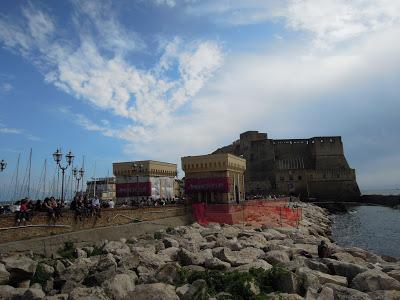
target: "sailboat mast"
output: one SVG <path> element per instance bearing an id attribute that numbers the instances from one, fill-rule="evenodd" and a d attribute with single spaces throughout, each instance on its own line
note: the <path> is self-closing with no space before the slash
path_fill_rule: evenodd
<path id="1" fill-rule="evenodd" d="M 81 180 L 82 181 L 81 184 L 82 188 L 81 186 L 81 194 L 83 197 L 83 192 L 84 178 L 84 174 L 86 173 L 83 173 Z M 83 156 L 82 166 L 82 170 L 84 170 L 85 162 L 85 156 Z M 78 188 L 79 190 L 79 185 Z"/>
<path id="2" fill-rule="evenodd" d="M 17 193 L 18 185 L 18 174 L 19 170 L 20 156 L 21 154 L 19 153 L 18 155 L 17 162 L 16 177 L 15 186 L 13 198 L 13 201 L 15 201 Z"/>
<path id="3" fill-rule="evenodd" d="M 30 149 L 29 164 L 28 178 L 27 189 L 27 197 L 31 196 L 30 195 L 30 189 L 31 175 L 31 171 L 32 155 L 32 148 Z"/>
<path id="4" fill-rule="evenodd" d="M 94 175 L 93 173 L 94 180 L 94 192 L 93 197 L 95 197 L 96 193 L 96 176 L 95 178 L 96 174 L 95 176 L 96 170 L 96 162 L 95 160 L 94 169 Z"/>
<path id="5" fill-rule="evenodd" d="M 44 174 L 43 189 L 43 197 L 42 197 L 44 200 L 46 193 L 46 186 L 47 170 L 47 159 L 45 159 L 44 166 Z"/>

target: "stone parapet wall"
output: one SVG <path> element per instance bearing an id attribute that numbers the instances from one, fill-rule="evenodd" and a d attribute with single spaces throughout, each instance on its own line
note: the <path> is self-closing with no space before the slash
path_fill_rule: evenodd
<path id="1" fill-rule="evenodd" d="M 140 208 L 135 209 L 127 208 L 103 209 L 101 213 L 101 218 L 94 217 L 89 217 L 85 218 L 81 221 L 75 221 L 74 215 L 73 211 L 67 210 L 63 212 L 63 216 L 54 224 L 50 223 L 46 213 L 39 212 L 35 214 L 31 220 L 26 222 L 26 226 L 15 227 L 15 215 L 6 215 L 0 216 L 0 244 L 10 242 L 54 235 L 73 232 L 90 229 L 134 223 L 134 219 L 144 221 L 149 221 L 185 215 L 187 211 L 184 205 L 177 205 L 175 206 Z"/>

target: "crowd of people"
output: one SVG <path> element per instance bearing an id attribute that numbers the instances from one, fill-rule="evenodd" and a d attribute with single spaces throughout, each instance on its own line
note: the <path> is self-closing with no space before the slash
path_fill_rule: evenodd
<path id="1" fill-rule="evenodd" d="M 138 203 L 134 203 L 138 206 L 141 207 L 149 206 L 150 207 L 163 206 L 176 204 L 181 202 L 180 199 L 172 198 L 163 198 L 155 199 L 151 197 L 147 197 L 146 199 L 141 199 Z"/>
<path id="2" fill-rule="evenodd" d="M 63 205 L 60 201 L 55 199 L 55 197 L 50 197 L 43 200 L 44 201 L 38 200 L 34 201 L 28 198 L 25 198 L 18 201 L 11 205 L 0 206 L 0 214 L 4 214 L 13 213 L 15 216 L 15 225 L 20 226 L 21 224 L 26 225 L 26 222 L 32 219 L 36 213 L 41 212 L 46 212 L 50 220 L 54 222 L 62 216 L 62 211 Z"/>
<path id="3" fill-rule="evenodd" d="M 27 197 L 12 204 L 0 205 L 0 215 L 5 214 L 15 214 L 15 226 L 26 225 L 37 213 L 42 212 L 48 213 L 47 214 L 49 221 L 55 223 L 62 215 L 65 210 L 69 209 L 74 212 L 74 218 L 81 221 L 85 218 L 92 217 L 101 217 L 101 210 L 104 208 L 112 209 L 116 207 L 116 203 L 113 199 L 100 201 L 100 200 L 96 195 L 92 198 L 80 195 L 76 195 L 70 203 L 63 203 L 54 197 L 45 198 L 44 200 L 33 200 Z M 185 200 L 184 199 L 172 198 L 161 198 L 157 199 L 150 197 L 145 197 L 147 198 L 134 199 L 130 202 L 126 201 L 124 203 L 117 205 L 120 207 L 153 207 L 171 205 L 181 203 Z"/>
<path id="4" fill-rule="evenodd" d="M 83 218 L 88 217 L 101 217 L 101 209 L 102 207 L 99 198 L 95 196 L 91 200 L 86 197 L 76 195 L 70 204 L 70 210 L 74 211 L 75 220 L 80 220 L 81 222 Z M 103 203 L 103 207 L 108 208 L 114 208 L 114 203 L 113 199 Z"/>

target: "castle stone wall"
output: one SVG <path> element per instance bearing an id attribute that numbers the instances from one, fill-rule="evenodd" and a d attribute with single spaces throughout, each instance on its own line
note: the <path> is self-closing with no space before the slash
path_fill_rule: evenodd
<path id="1" fill-rule="evenodd" d="M 213 153 L 232 153 L 236 155 L 243 155 L 247 162 L 247 168 L 245 174 L 245 185 L 247 195 L 275 193 L 295 194 L 304 197 L 311 197 L 335 199 L 343 198 L 348 199 L 359 198 L 360 192 L 356 180 L 355 170 L 351 169 L 344 154 L 343 144 L 340 136 L 315 137 L 307 139 L 268 139 L 267 134 L 254 131 L 248 131 L 240 135 L 240 139 L 227 146 L 218 149 Z"/>

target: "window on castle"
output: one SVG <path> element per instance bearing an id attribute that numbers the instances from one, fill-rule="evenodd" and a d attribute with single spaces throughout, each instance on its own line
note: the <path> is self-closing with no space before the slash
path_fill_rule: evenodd
<path id="1" fill-rule="evenodd" d="M 340 178 L 340 174 L 337 174 L 337 178 Z"/>
<path id="2" fill-rule="evenodd" d="M 280 181 L 284 181 L 285 180 L 284 176 L 281 176 L 280 179 Z"/>
<path id="3" fill-rule="evenodd" d="M 302 180 L 302 176 L 298 176 L 298 179 L 299 181 Z"/>
<path id="4" fill-rule="evenodd" d="M 323 178 L 326 179 L 326 174 L 323 174 Z"/>

